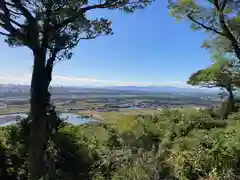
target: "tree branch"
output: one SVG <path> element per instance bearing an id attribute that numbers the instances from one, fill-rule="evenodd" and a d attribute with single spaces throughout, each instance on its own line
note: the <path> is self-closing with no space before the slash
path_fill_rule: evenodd
<path id="1" fill-rule="evenodd" d="M 76 9 L 76 11 L 80 11 L 78 12 L 83 14 L 90 10 L 95 9 L 111 8 L 116 7 L 120 7 L 125 4 L 129 4 L 131 3 L 126 3 L 126 1 L 117 2 L 115 1 L 110 2 L 106 0 L 105 3 L 96 4 L 87 6 L 79 9 L 79 10 Z M 69 18 L 56 25 L 55 26 L 56 31 L 74 21 L 80 17 L 82 17 L 78 14 L 76 14 L 76 15 Z"/>
<path id="2" fill-rule="evenodd" d="M 5 1 L 5 4 L 12 7 L 17 7 L 13 4 Z"/>
<path id="3" fill-rule="evenodd" d="M 212 83 L 213 84 L 209 83 L 200 83 L 198 84 L 202 87 L 211 88 L 218 87 L 216 84 Z"/>
<path id="4" fill-rule="evenodd" d="M 25 5 L 23 5 L 21 0 L 12 0 L 17 9 L 21 12 L 28 22 L 27 24 L 28 24 L 31 29 L 29 32 L 28 37 L 33 43 L 32 44 L 31 50 L 32 49 L 38 49 L 40 46 L 39 37 L 39 33 L 38 24 L 37 20 L 36 20 L 28 9 L 23 6 Z"/>
<path id="5" fill-rule="evenodd" d="M 75 44 L 74 42 L 74 46 L 78 44 L 80 40 L 88 40 L 97 38 L 98 37 L 102 35 L 97 35 L 99 34 L 91 36 L 86 37 L 82 37 L 77 40 Z"/>
<path id="6" fill-rule="evenodd" d="M 225 8 L 227 4 L 228 0 L 223 0 L 223 1 L 220 6 L 220 10 L 223 11 Z"/>
<path id="7" fill-rule="evenodd" d="M 52 1 L 48 1 L 47 5 L 46 14 L 45 19 L 44 17 L 43 28 L 43 36 L 42 40 L 41 44 L 42 42 L 42 47 L 46 49 L 48 48 L 49 33 L 50 19 L 52 12 L 53 5 Z"/>
<path id="8" fill-rule="evenodd" d="M 0 20 L 4 21 L 2 22 L 4 23 L 0 25 L 5 29 L 5 30 L 9 32 L 14 36 L 22 38 L 24 38 L 24 36 L 20 31 L 16 29 L 12 26 L 11 22 L 16 22 L 14 21 L 10 18 L 10 13 L 5 3 L 5 1 L 1 1 L 0 8 L 4 13 L 5 14 L 0 14 L 1 16 L 0 15 Z"/>
<path id="9" fill-rule="evenodd" d="M 228 0 L 224 0 L 221 6 L 219 4 L 218 0 L 214 0 L 214 4 L 216 8 L 219 12 L 219 19 L 221 27 L 225 35 L 225 37 L 226 37 L 230 40 L 233 47 L 236 55 L 240 61 L 240 50 L 238 41 L 233 34 L 227 25 L 223 11 L 226 6 Z"/>
<path id="10" fill-rule="evenodd" d="M 20 30 L 15 28 L 11 23 L 14 23 L 16 25 L 21 25 L 19 24 L 10 18 L 10 14 L 11 15 L 6 5 L 6 4 L 5 0 L 0 0 L 0 10 L 4 11 L 3 12 L 3 14 L 0 14 L 0 21 L 1 19 L 3 23 L 0 24 L 2 28 L 9 32 L 11 35 L 11 36 L 21 40 L 24 44 L 31 48 L 34 48 L 35 45 L 32 42 L 31 38 L 30 38 L 22 33 L 21 32 Z"/>
<path id="11" fill-rule="evenodd" d="M 15 5 L 17 9 L 20 9 L 18 10 L 22 13 L 29 23 L 30 24 L 34 25 L 35 26 L 37 25 L 37 21 L 36 20 L 33 16 L 28 10 L 28 9 L 23 6 L 21 2 L 21 0 L 13 0 L 13 2 Z"/>
<path id="12" fill-rule="evenodd" d="M 119 2 L 111 2 L 105 1 L 105 3 L 101 4 L 96 4 L 88 6 L 81 8 L 81 11 L 84 13 L 90 10 L 95 9 L 109 8 L 114 7 L 119 7 L 127 3 L 123 2 L 125 1 Z"/>
<path id="13" fill-rule="evenodd" d="M 217 34 L 224 36 L 227 36 L 225 34 L 211 27 L 207 26 L 200 22 L 194 19 L 191 14 L 193 13 L 191 13 L 187 15 L 188 18 L 195 23 L 205 29 L 209 31 L 211 31 Z"/>
<path id="14" fill-rule="evenodd" d="M 60 50 L 56 48 L 54 48 L 51 53 L 50 57 L 47 61 L 46 67 L 45 68 L 48 81 L 48 85 L 49 85 L 52 79 L 52 75 L 53 65 L 54 61 L 56 60 L 57 54 Z"/>
<path id="15" fill-rule="evenodd" d="M 2 35 L 10 37 L 11 35 L 12 34 L 3 33 L 5 32 L 0 32 L 0 35 Z"/>
<path id="16" fill-rule="evenodd" d="M 20 24 L 14 20 L 13 19 L 9 19 L 11 23 L 12 23 L 16 25 L 20 28 L 24 27 L 22 26 L 24 25 Z"/>
<path id="17" fill-rule="evenodd" d="M 23 14 L 19 12 L 14 11 L 9 9 L 9 12 L 13 14 L 13 16 L 16 16 L 14 17 L 18 16 L 22 16 Z"/>
<path id="18" fill-rule="evenodd" d="M 9 12 L 16 15 L 24 15 L 22 13 L 14 11 L 10 9 L 9 8 Z M 8 2 L 5 2 L 6 5 L 11 7 L 17 9 L 16 7 L 17 6 Z"/>

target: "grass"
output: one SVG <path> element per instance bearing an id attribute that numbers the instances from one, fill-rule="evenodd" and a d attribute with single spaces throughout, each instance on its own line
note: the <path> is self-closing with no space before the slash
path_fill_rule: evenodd
<path id="1" fill-rule="evenodd" d="M 0 127 L 0 142 L 4 141 L 5 133 L 3 127 Z"/>
<path id="2" fill-rule="evenodd" d="M 85 134 L 85 136 L 94 138 L 101 141 L 109 139 L 108 138 L 108 132 L 104 128 L 100 126 L 95 126 L 84 125 L 77 127 L 76 134 L 77 136 L 81 136 L 81 134 Z"/>
<path id="3" fill-rule="evenodd" d="M 73 111 L 76 113 L 80 115 L 86 115 L 90 116 L 91 115 L 95 118 L 101 120 L 107 121 L 107 122 L 111 121 L 115 121 L 123 118 L 121 117 L 124 116 L 136 116 L 140 114 L 149 115 L 159 114 L 160 112 L 159 110 L 153 109 L 143 109 L 141 110 L 128 110 L 114 111 L 106 112 L 88 111 Z"/>
<path id="4" fill-rule="evenodd" d="M 152 109 L 148 108 L 150 109 L 136 109 L 138 110 L 129 109 L 117 111 L 105 112 L 98 112 L 94 110 L 89 110 L 91 111 L 85 110 L 74 110 L 70 112 L 75 113 L 81 115 L 86 115 L 91 116 L 95 119 L 102 121 L 106 123 L 115 124 L 120 131 L 131 130 L 132 126 L 138 115 L 158 115 L 162 112 L 161 111 L 156 109 Z M 2 109 L 0 111 L 0 115 L 13 113 L 20 112 L 29 112 L 29 106 L 27 105 L 23 105 L 21 106 L 9 106 L 8 108 Z M 101 103 L 91 103 L 84 101 L 82 102 L 77 102 L 74 107 L 80 107 L 92 105 L 94 104 L 95 107 L 99 106 L 103 106 L 103 104 Z M 193 112 L 197 110 L 195 109 L 190 107 L 187 107 L 183 108 L 173 108 L 181 111 L 185 111 Z M 57 111 L 63 111 L 66 107 L 57 106 Z"/>
<path id="5" fill-rule="evenodd" d="M 157 115 L 161 114 L 161 111 L 154 109 L 144 109 L 140 110 L 130 110 L 118 111 L 106 112 L 86 111 L 75 111 L 77 114 L 82 115 L 92 115 L 94 118 L 104 122 L 107 123 L 116 125 L 116 128 L 121 132 L 127 131 L 131 131 L 135 121 L 137 120 L 137 116 L 141 114 L 142 115 Z M 186 108 L 176 108 L 174 109 L 178 110 L 183 113 L 189 113 L 191 114 L 197 112 L 196 108 L 188 107 Z M 94 134 L 98 134 L 98 133 L 94 133 Z M 99 133 L 99 134 L 103 134 L 101 133 Z"/>
<path id="6" fill-rule="evenodd" d="M 29 112 L 29 107 L 25 106 L 9 106 L 9 107 L 1 109 L 0 111 L 0 115 L 3 115 L 8 114 L 22 112 L 20 113 L 25 112 L 27 112 L 25 113 Z"/>
<path id="7" fill-rule="evenodd" d="M 87 111 L 77 111 L 76 113 L 80 115 L 88 115 L 88 116 L 92 115 L 93 118 L 100 120 L 106 123 L 113 124 L 115 124 L 119 131 L 126 131 L 131 130 L 132 126 L 137 118 L 137 115 L 141 115 L 139 114 L 146 115 L 155 115 L 160 114 L 160 111 L 155 109 L 144 109 L 142 110 L 129 110 L 119 111 L 105 112 Z"/>

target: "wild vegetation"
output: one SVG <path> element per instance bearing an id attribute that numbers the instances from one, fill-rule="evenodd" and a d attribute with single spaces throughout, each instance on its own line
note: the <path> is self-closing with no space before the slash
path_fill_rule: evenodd
<path id="1" fill-rule="evenodd" d="M 47 167 L 47 173 L 44 179 L 130 179 L 134 180 L 139 179 L 156 179 L 154 180 L 163 179 L 181 180 L 190 179 L 239 179 L 240 145 L 239 133 L 240 123 L 240 116 L 237 112 L 226 120 L 221 120 L 215 115 L 215 119 L 210 112 L 206 110 L 199 111 L 195 110 L 182 111 L 165 109 L 161 114 L 153 116 L 149 115 L 136 117 L 130 121 L 127 119 L 120 119 L 118 124 L 112 123 L 95 123 L 78 126 L 62 123 L 58 124 L 59 130 L 53 133 L 53 136 L 48 143 L 48 147 L 46 151 L 46 155 L 51 160 Z M 3 141 L 1 145 L 1 179 L 27 179 L 28 175 L 28 170 L 27 152 L 29 133 L 29 119 L 24 119 L 17 124 L 3 128 L 1 132 L 4 132 Z"/>
<path id="2" fill-rule="evenodd" d="M 209 49 L 214 61 L 213 65 L 192 74 L 187 82 L 192 85 L 221 88 L 227 92 L 228 97 L 219 107 L 203 110 L 180 110 L 166 109 L 157 115 L 139 115 L 134 118 L 126 116 L 114 122 L 109 121 L 78 126 L 67 124 L 60 119 L 51 102 L 51 95 L 48 90 L 52 77 L 53 64 L 60 60 L 72 57 L 72 49 L 83 39 L 93 39 L 101 35 L 112 35 L 111 22 L 103 18 L 92 20 L 88 19 L 86 13 L 91 10 L 100 9 L 119 9 L 128 13 L 148 6 L 152 0 L 114 0 L 96 1 L 97 4 L 91 4 L 88 0 L 3 0 L 0 3 L 0 25 L 3 30 L 0 34 L 6 37 L 6 42 L 11 46 L 27 46 L 33 53 L 33 70 L 31 86 L 30 117 L 21 120 L 17 125 L 2 128 L 1 133 L 0 160 L 0 179 L 29 179 L 33 180 L 44 179 L 63 179 L 70 180 L 85 179 L 97 180 L 101 179 L 118 180 L 126 179 L 139 180 L 158 180 L 162 179 L 177 180 L 223 180 L 240 179 L 240 116 L 236 99 L 233 93 L 240 87 L 239 74 L 240 48 L 239 41 L 239 0 L 208 0 L 204 1 L 184 0 L 169 0 L 169 8 L 173 16 L 181 20 L 189 20 L 194 30 L 205 30 L 210 37 L 203 42 L 203 47 Z"/>

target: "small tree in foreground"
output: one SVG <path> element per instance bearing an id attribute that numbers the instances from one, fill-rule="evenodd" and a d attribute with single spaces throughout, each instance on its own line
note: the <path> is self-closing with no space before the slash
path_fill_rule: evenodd
<path id="1" fill-rule="evenodd" d="M 187 83 L 194 86 L 199 86 L 209 88 L 219 88 L 223 89 L 227 92 L 228 96 L 227 103 L 227 112 L 232 112 L 236 109 L 235 104 L 234 95 L 235 87 L 239 85 L 239 81 L 240 73 L 234 64 L 234 63 L 235 62 L 224 59 L 217 59 L 214 64 L 207 68 L 199 70 L 191 75 Z"/>
<path id="2" fill-rule="evenodd" d="M 31 84 L 31 111 L 30 115 L 32 120 L 31 124 L 29 148 L 29 172 L 32 179 L 39 179 L 44 173 L 44 166 L 43 159 L 48 140 L 56 126 L 54 118 L 47 118 L 54 110 L 50 103 L 50 94 L 48 90 L 52 77 L 52 72 L 54 64 L 58 61 L 71 58 L 72 54 L 71 50 L 77 45 L 80 40 L 89 39 L 93 39 L 99 36 L 112 34 L 111 21 L 101 17 L 93 20 L 87 18 L 87 12 L 96 9 L 119 9 L 128 12 L 132 12 L 137 9 L 145 8 L 152 0 L 68 0 L 0 0 L 0 26 L 2 30 L 0 34 L 6 37 L 5 41 L 11 46 L 24 46 L 29 48 L 33 54 L 33 70 Z"/>

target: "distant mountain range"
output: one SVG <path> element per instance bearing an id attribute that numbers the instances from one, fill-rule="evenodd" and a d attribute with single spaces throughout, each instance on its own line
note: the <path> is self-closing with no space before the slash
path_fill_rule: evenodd
<path id="1" fill-rule="evenodd" d="M 169 86 L 116 86 L 112 87 L 103 87 L 106 89 L 116 90 L 133 91 L 151 92 L 163 92 L 180 93 L 216 93 L 216 90 L 212 90 L 204 88 L 184 88 Z"/>
<path id="2" fill-rule="evenodd" d="M 217 91 L 216 90 L 212 90 L 199 88 L 182 88 L 170 86 L 118 86 L 98 87 L 89 87 L 69 86 L 53 86 L 55 85 L 51 86 L 53 91 L 57 91 L 58 92 L 63 91 L 74 92 L 72 91 L 79 92 L 85 92 L 90 91 L 88 92 L 107 91 L 115 91 L 134 92 L 143 92 L 162 93 L 205 93 L 209 94 L 214 93 L 214 95 Z M 30 86 L 29 85 L 25 85 L 5 84 L 0 84 L 0 92 L 9 92 L 7 91 L 16 92 L 23 92 L 29 91 Z"/>

